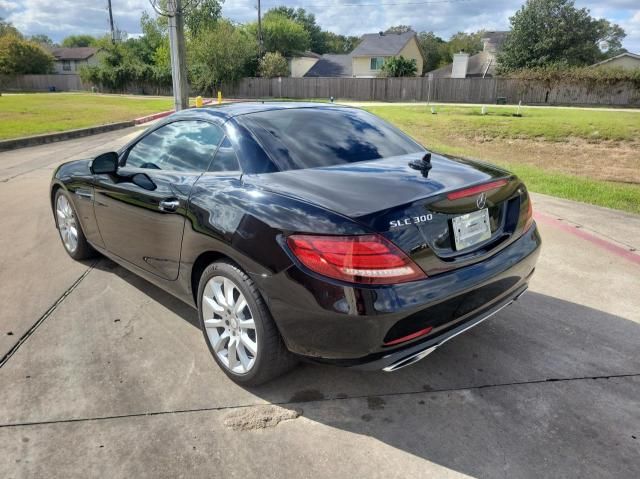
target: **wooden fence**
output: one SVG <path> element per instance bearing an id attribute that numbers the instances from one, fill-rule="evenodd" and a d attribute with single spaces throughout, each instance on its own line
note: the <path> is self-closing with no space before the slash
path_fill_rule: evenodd
<path id="1" fill-rule="evenodd" d="M 493 104 L 503 97 L 507 103 L 516 104 L 521 100 L 523 104 L 538 105 L 591 105 L 640 106 L 640 89 L 629 82 L 610 85 L 584 83 L 551 85 L 541 82 L 496 78 L 475 78 L 459 79 L 418 77 L 414 78 L 283 78 L 270 79 L 262 78 L 244 78 L 237 85 L 223 86 L 222 91 L 225 98 L 265 98 L 326 99 L 333 97 L 337 100 L 349 100 L 403 102 L 420 101 Z M 47 91 L 54 87 L 58 91 L 89 90 L 92 86 L 83 83 L 78 75 L 20 75 L 16 76 L 0 76 L 0 90 L 37 91 Z M 105 92 L 138 94 L 171 95 L 171 87 L 144 84 L 127 86 L 123 91 L 98 90 Z"/>
<path id="2" fill-rule="evenodd" d="M 88 91 L 92 89 L 94 85 L 90 83 L 84 83 L 78 74 L 51 74 L 49 75 L 0 75 L 0 91 L 19 91 L 23 92 L 40 91 L 51 91 L 53 88 L 56 91 Z M 129 94 L 142 95 L 161 95 L 172 96 L 172 86 L 157 85 L 150 83 L 136 83 L 130 84 L 120 90 L 114 90 L 102 87 L 97 87 L 98 92 L 106 93 Z"/>
<path id="3" fill-rule="evenodd" d="M 241 98 L 286 98 L 303 99 L 328 98 L 333 97 L 337 100 L 349 100 L 403 102 L 422 101 L 468 103 L 496 103 L 499 98 L 504 98 L 507 103 L 562 105 L 601 105 L 640 106 L 640 89 L 629 83 L 622 83 L 615 85 L 598 85 L 586 83 L 553 85 L 548 85 L 544 82 L 527 81 L 497 78 L 474 78 L 460 79 L 419 77 L 415 78 L 278 78 L 271 79 L 261 78 L 244 78 L 238 84 L 224 87 L 222 91 L 226 97 Z"/>
<path id="4" fill-rule="evenodd" d="M 90 89 L 90 85 L 88 86 L 84 85 L 78 74 L 50 74 L 48 75 L 0 75 L 0 91 L 49 91 L 53 88 L 57 91 L 68 91 L 85 90 Z"/>

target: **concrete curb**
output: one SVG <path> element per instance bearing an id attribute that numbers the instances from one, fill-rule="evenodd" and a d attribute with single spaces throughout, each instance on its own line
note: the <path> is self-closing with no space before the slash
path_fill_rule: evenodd
<path id="1" fill-rule="evenodd" d="M 0 152 L 22 148 L 41 145 L 61 141 L 73 139 L 98 134 L 139 125 L 169 116 L 175 110 L 170 110 L 149 115 L 132 120 L 67 131 L 56 133 L 52 133 L 32 136 L 5 140 L 0 140 Z M 208 105 L 214 102 L 211 100 L 205 100 L 202 105 Z"/>
<path id="2" fill-rule="evenodd" d="M 174 113 L 174 109 L 169 111 L 161 112 L 138 118 L 134 120 L 133 121 L 135 125 L 137 125 L 153 121 L 159 119 L 163 118 L 173 113 Z"/>
<path id="3" fill-rule="evenodd" d="M 135 120 L 120 122 L 97 126 L 60 132 L 5 140 L 0 141 L 0 151 L 4 151 L 34 146 L 55 142 L 78 138 L 130 127 L 136 125 Z"/>

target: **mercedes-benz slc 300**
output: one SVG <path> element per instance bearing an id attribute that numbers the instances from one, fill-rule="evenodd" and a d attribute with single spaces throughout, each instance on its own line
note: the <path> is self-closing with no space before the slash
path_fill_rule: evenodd
<path id="1" fill-rule="evenodd" d="M 526 186 L 512 173 L 485 163 L 447 157 L 432 153 L 390 124 L 363 110 L 328 103 L 240 103 L 180 111 L 153 125 L 117 152 L 108 152 L 91 159 L 66 162 L 55 170 L 50 189 L 52 212 L 65 250 L 76 261 L 100 253 L 197 308 L 203 336 L 214 360 L 231 379 L 243 385 L 257 385 L 286 372 L 301 359 L 363 369 L 393 371 L 415 363 L 452 338 L 488 318 L 523 295 L 533 272 L 541 244 Z"/>

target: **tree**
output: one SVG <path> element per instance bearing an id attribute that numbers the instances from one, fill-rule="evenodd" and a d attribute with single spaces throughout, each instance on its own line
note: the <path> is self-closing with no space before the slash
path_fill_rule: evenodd
<path id="1" fill-rule="evenodd" d="M 222 4 L 224 0 L 200 0 L 185 12 L 184 20 L 186 28 L 192 37 L 196 37 L 206 29 L 212 28 L 221 17 Z"/>
<path id="2" fill-rule="evenodd" d="M 309 49 L 310 43 L 310 37 L 308 32 L 298 23 L 279 13 L 273 12 L 267 12 L 262 19 L 262 31 L 264 44 L 266 51 L 273 52 L 279 52 L 284 56 L 288 56 L 296 52 L 301 52 Z M 257 39 L 257 23 L 249 24 L 249 29 Z"/>
<path id="3" fill-rule="evenodd" d="M 398 25 L 387 28 L 384 33 L 391 34 L 399 34 L 406 33 L 414 30 L 413 29 L 412 27 L 408 25 Z"/>
<path id="4" fill-rule="evenodd" d="M 603 58 L 605 54 L 601 49 L 601 44 L 605 44 L 605 49 L 611 48 L 615 51 L 621 47 L 621 41 L 625 34 L 620 27 L 605 20 L 599 20 L 591 17 L 588 9 L 583 8 L 579 9 L 575 8 L 573 0 L 529 0 L 510 18 L 511 31 L 499 56 L 500 71 L 505 72 L 523 68 L 530 68 L 557 64 L 570 65 L 587 65 L 592 64 Z"/>
<path id="5" fill-rule="evenodd" d="M 432 32 L 420 32 L 418 35 L 418 44 L 425 58 L 425 62 L 423 68 L 423 72 L 428 72 L 447 64 L 449 59 L 448 46 L 447 42 L 441 38 L 437 36 Z"/>
<path id="6" fill-rule="evenodd" d="M 448 50 L 451 56 L 456 53 L 463 52 L 473 55 L 483 50 L 482 38 L 485 33 L 484 29 L 473 33 L 458 32 L 449 39 L 448 46 Z"/>
<path id="7" fill-rule="evenodd" d="M 327 53 L 331 53 L 342 54 L 349 53 L 355 49 L 361 38 L 354 36 L 349 36 L 339 35 L 332 32 L 327 32 L 323 32 L 325 48 Z"/>
<path id="8" fill-rule="evenodd" d="M 622 41 L 626 36 L 625 32 L 618 24 L 611 24 L 607 19 L 598 19 L 599 27 L 599 35 L 600 39 L 599 43 L 599 47 L 603 54 L 604 59 L 615 56 L 628 51 L 622 47 Z"/>
<path id="9" fill-rule="evenodd" d="M 415 59 L 406 59 L 401 55 L 398 57 L 387 58 L 382 67 L 382 75 L 389 77 L 397 77 L 416 76 L 417 72 L 417 63 Z"/>
<path id="10" fill-rule="evenodd" d="M 53 68 L 53 56 L 36 43 L 31 41 L 25 40 L 17 36 L 11 34 L 0 37 L 0 74 L 43 74 L 50 73 Z"/>
<path id="11" fill-rule="evenodd" d="M 200 36 L 192 40 L 190 51 L 191 66 L 190 70 L 193 85 L 198 91 L 214 93 L 224 83 L 234 83 L 249 73 L 253 62 L 257 56 L 257 44 L 253 35 L 244 29 L 233 25 L 225 20 L 219 20 L 213 28 L 207 30 Z"/>
<path id="12" fill-rule="evenodd" d="M 293 9 L 285 6 L 280 6 L 269 10 L 266 14 L 274 14 L 281 15 L 300 24 L 309 35 L 309 49 L 314 52 L 320 54 L 327 53 L 327 47 L 325 43 L 325 36 L 321 28 L 316 22 L 315 15 L 307 12 L 302 8 Z"/>
<path id="13" fill-rule="evenodd" d="M 271 78 L 287 76 L 289 75 L 289 66 L 287 60 L 278 52 L 267 52 L 260 61 L 259 66 L 259 75 L 262 77 Z"/>
<path id="14" fill-rule="evenodd" d="M 98 65 L 83 66 L 80 71 L 80 75 L 83 80 L 117 91 L 124 91 L 130 83 L 141 83 L 154 79 L 152 66 L 143 61 L 140 56 L 136 39 L 130 39 L 124 42 L 112 43 L 110 37 L 106 36 L 96 41 L 95 46 L 101 49 Z"/>
<path id="15" fill-rule="evenodd" d="M 9 35 L 17 37 L 22 38 L 22 34 L 15 28 L 11 22 L 7 22 L 0 16 L 0 37 Z"/>
<path id="16" fill-rule="evenodd" d="M 67 37 L 62 41 L 61 46 L 66 48 L 81 47 L 88 47 L 93 46 L 97 43 L 97 39 L 91 35 L 85 34 L 80 34 L 78 35 L 72 35 Z"/>
<path id="17" fill-rule="evenodd" d="M 30 37 L 30 40 L 43 46 L 53 46 L 54 44 L 52 39 L 46 35 L 44 34 L 35 34 Z"/>

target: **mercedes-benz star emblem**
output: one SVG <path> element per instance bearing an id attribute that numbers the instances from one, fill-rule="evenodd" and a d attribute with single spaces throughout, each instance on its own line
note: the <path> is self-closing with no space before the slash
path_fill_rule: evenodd
<path id="1" fill-rule="evenodd" d="M 486 203 L 486 195 L 485 193 L 481 193 L 478 197 L 476 201 L 476 206 L 477 204 L 478 209 L 482 209 L 485 207 Z"/>

